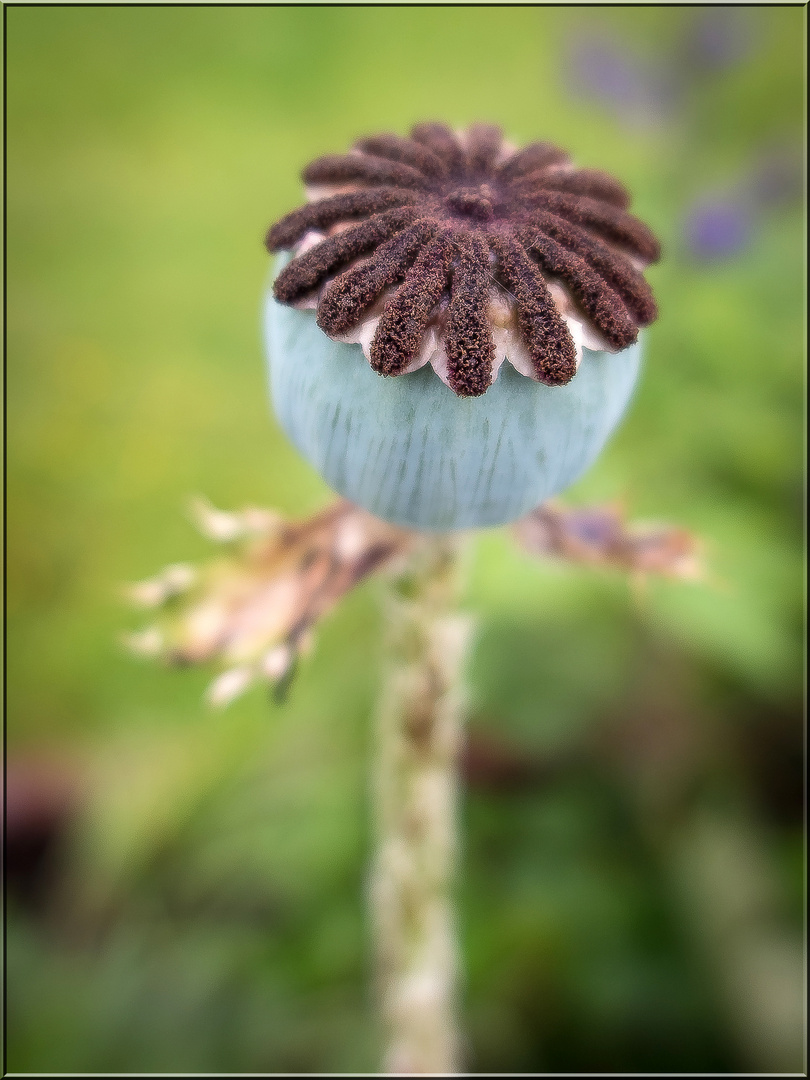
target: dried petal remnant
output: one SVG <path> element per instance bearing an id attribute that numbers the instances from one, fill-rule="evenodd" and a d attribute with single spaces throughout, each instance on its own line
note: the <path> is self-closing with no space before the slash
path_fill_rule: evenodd
<path id="1" fill-rule="evenodd" d="M 573 168 L 565 151 L 548 143 L 534 143 L 516 151 L 505 143 L 498 127 L 480 123 L 458 134 L 439 122 L 416 124 L 408 138 L 386 133 L 359 139 L 348 154 L 322 156 L 304 169 L 303 180 L 317 187 L 318 198 L 282 218 L 266 235 L 269 250 L 292 249 L 294 257 L 274 283 L 275 298 L 284 304 L 318 304 L 318 323 L 327 334 L 342 336 L 373 316 L 378 326 L 361 338 L 376 372 L 395 376 L 429 360 L 458 396 L 479 396 L 491 384 L 496 356 L 490 319 L 494 304 L 513 312 L 507 322 L 529 356 L 536 380 L 559 386 L 573 378 L 579 353 L 570 329 L 578 323 L 592 327 L 612 349 L 621 350 L 636 340 L 638 328 L 650 324 L 657 315 L 655 300 L 638 266 L 659 259 L 659 244 L 648 228 L 628 212 L 630 197 L 621 183 L 599 171 Z M 550 284 L 562 287 L 568 298 L 563 302 Z"/>

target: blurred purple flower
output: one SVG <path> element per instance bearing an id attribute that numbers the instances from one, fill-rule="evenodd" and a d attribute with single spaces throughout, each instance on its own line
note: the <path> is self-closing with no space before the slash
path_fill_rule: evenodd
<path id="1" fill-rule="evenodd" d="M 727 196 L 700 200 L 694 204 L 688 213 L 685 224 L 685 236 L 690 253 L 702 261 L 712 261 L 731 257 L 743 251 L 750 242 L 753 224 L 751 210 L 746 201 L 736 196 Z"/>
<path id="2" fill-rule="evenodd" d="M 669 70 L 659 62 L 647 63 L 632 55 L 616 43 L 590 37 L 576 38 L 570 45 L 566 73 L 571 92 L 577 95 L 596 98 L 604 105 L 611 108 L 622 120 L 635 124 L 659 123 L 678 104 L 679 92 L 678 87 Z"/>
<path id="3" fill-rule="evenodd" d="M 758 164 L 752 171 L 749 185 L 751 198 L 762 206 L 773 207 L 789 204 L 801 200 L 804 188 L 804 165 L 801 147 L 785 145 L 769 149 L 763 153 Z"/>
<path id="4" fill-rule="evenodd" d="M 757 225 L 774 209 L 800 200 L 804 189 L 804 167 L 801 152 L 797 146 L 783 145 L 766 149 L 733 186 L 721 193 L 705 194 L 694 201 L 685 218 L 684 231 L 687 246 L 692 255 L 703 261 L 728 258 L 738 254 L 748 246 Z"/>
<path id="5" fill-rule="evenodd" d="M 683 42 L 683 58 L 691 68 L 713 71 L 723 70 L 744 59 L 752 50 L 755 41 L 749 13 L 734 6 L 706 8 L 695 13 L 689 23 Z"/>

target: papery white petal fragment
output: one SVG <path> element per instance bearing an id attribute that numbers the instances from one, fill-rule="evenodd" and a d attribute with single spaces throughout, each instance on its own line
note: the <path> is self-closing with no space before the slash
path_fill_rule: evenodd
<path id="1" fill-rule="evenodd" d="M 419 351 L 406 367 L 403 370 L 403 375 L 417 370 L 423 367 L 431 361 L 438 348 L 438 338 L 436 330 L 430 326 L 425 334 Z"/>
<path id="2" fill-rule="evenodd" d="M 223 543 L 229 543 L 247 536 L 271 534 L 283 525 L 283 517 L 266 509 L 257 507 L 248 507 L 239 512 L 226 512 L 218 510 L 206 499 L 198 497 L 191 500 L 189 506 L 190 516 L 201 533 L 209 539 Z"/>
<path id="3" fill-rule="evenodd" d="M 220 542 L 231 542 L 243 534 L 243 526 L 237 514 L 218 510 L 205 498 L 196 497 L 189 502 L 189 513 L 194 523 L 202 534 L 209 539 Z"/>
<path id="4" fill-rule="evenodd" d="M 123 636 L 121 640 L 125 648 L 133 654 L 146 658 L 153 658 L 159 656 L 165 649 L 165 637 L 158 627 L 148 627 L 141 631 Z"/>
<path id="5" fill-rule="evenodd" d="M 242 667 L 228 670 L 217 677 L 209 687 L 206 693 L 206 700 L 208 704 L 216 708 L 224 708 L 244 692 L 255 678 L 255 671 L 249 667 Z"/>
<path id="6" fill-rule="evenodd" d="M 449 375 L 449 362 L 443 340 L 442 338 L 437 344 L 437 348 L 430 358 L 430 364 L 443 383 L 450 388 Z"/>
<path id="7" fill-rule="evenodd" d="M 289 645 L 279 645 L 265 655 L 260 664 L 261 673 L 271 681 L 276 682 L 283 678 L 289 670 L 294 659 L 294 654 Z"/>
<path id="8" fill-rule="evenodd" d="M 196 571 L 189 564 L 174 564 L 167 567 L 158 575 L 153 578 L 132 584 L 126 588 L 127 597 L 133 603 L 142 607 L 157 607 L 174 597 L 188 590 L 196 581 Z"/>

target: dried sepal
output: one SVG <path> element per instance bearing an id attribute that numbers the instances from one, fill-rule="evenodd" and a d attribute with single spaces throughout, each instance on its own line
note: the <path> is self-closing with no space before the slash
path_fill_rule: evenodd
<path id="1" fill-rule="evenodd" d="M 201 534 L 211 540 L 222 543 L 231 543 L 255 536 L 268 535 L 278 530 L 283 524 L 283 517 L 275 511 L 257 507 L 249 507 L 237 512 L 227 512 L 216 509 L 207 499 L 198 496 L 189 501 L 189 515 Z"/>
<path id="2" fill-rule="evenodd" d="M 349 591 L 372 574 L 397 564 L 425 541 L 418 534 L 386 523 L 343 499 L 308 519 L 290 522 L 271 510 L 251 509 L 249 521 L 273 523 L 273 527 L 231 546 L 224 555 L 195 568 L 178 563 L 151 579 L 152 583 L 179 576 L 178 567 L 194 573 L 194 588 L 177 595 L 144 630 L 123 636 L 121 641 L 132 654 L 178 665 L 210 665 L 220 670 L 208 688 L 206 699 L 213 707 L 224 707 L 256 683 L 269 684 L 277 701 L 285 695 L 300 658 L 311 650 L 315 627 Z M 683 528 L 629 522 L 617 506 L 568 508 L 549 502 L 529 513 L 512 528 L 519 545 L 535 556 L 621 570 L 636 578 L 652 574 L 691 581 L 704 578 L 698 539 Z M 143 607 L 143 596 L 130 592 L 130 602 Z M 223 514 L 206 502 L 206 514 Z M 244 521 L 244 512 L 222 516 Z"/>
<path id="3" fill-rule="evenodd" d="M 188 564 L 180 563 L 167 566 L 157 576 L 133 583 L 125 587 L 125 595 L 130 602 L 143 608 L 159 607 L 188 591 L 194 585 L 197 576 L 195 568 Z"/>
<path id="4" fill-rule="evenodd" d="M 208 688 L 207 701 L 218 708 L 228 704 L 258 681 L 271 684 L 277 698 L 284 695 L 300 656 L 310 649 L 315 626 L 347 592 L 369 575 L 406 552 L 417 539 L 416 535 L 388 525 L 348 502 L 340 501 L 305 521 L 287 521 L 275 512 L 253 508 L 237 513 L 224 513 L 202 499 L 193 504 L 198 524 L 211 539 L 231 545 L 218 557 L 193 569 L 194 587 L 184 594 L 175 593 L 172 605 L 165 605 L 165 582 L 179 577 L 177 565 L 128 592 L 130 601 L 137 604 L 164 605 L 154 624 L 123 639 L 130 652 L 176 665 L 211 665 L 221 670 Z"/>
<path id="5" fill-rule="evenodd" d="M 689 581 L 702 580 L 705 576 L 701 556 L 701 546 L 697 537 L 684 528 L 650 523 L 628 523 L 618 506 L 567 508 L 548 501 L 514 524 L 513 533 L 521 546 L 534 556 L 621 570 L 636 576 L 654 575 Z"/>

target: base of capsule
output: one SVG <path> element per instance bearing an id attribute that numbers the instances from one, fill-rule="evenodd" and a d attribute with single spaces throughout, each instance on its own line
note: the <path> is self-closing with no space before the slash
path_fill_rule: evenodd
<path id="1" fill-rule="evenodd" d="M 617 354 L 585 350 L 578 372 L 566 386 L 552 388 L 529 379 L 504 362 L 493 385 L 479 398 L 458 398 L 428 365 L 408 375 L 385 378 L 374 373 L 360 347 L 331 341 L 317 326 L 314 311 L 281 306 L 268 293 L 264 315 L 272 397 L 279 422 L 298 450 L 336 492 L 384 520 L 410 528 L 442 532 L 507 524 L 571 485 L 595 461 L 626 408 L 639 373 L 641 341 Z"/>

